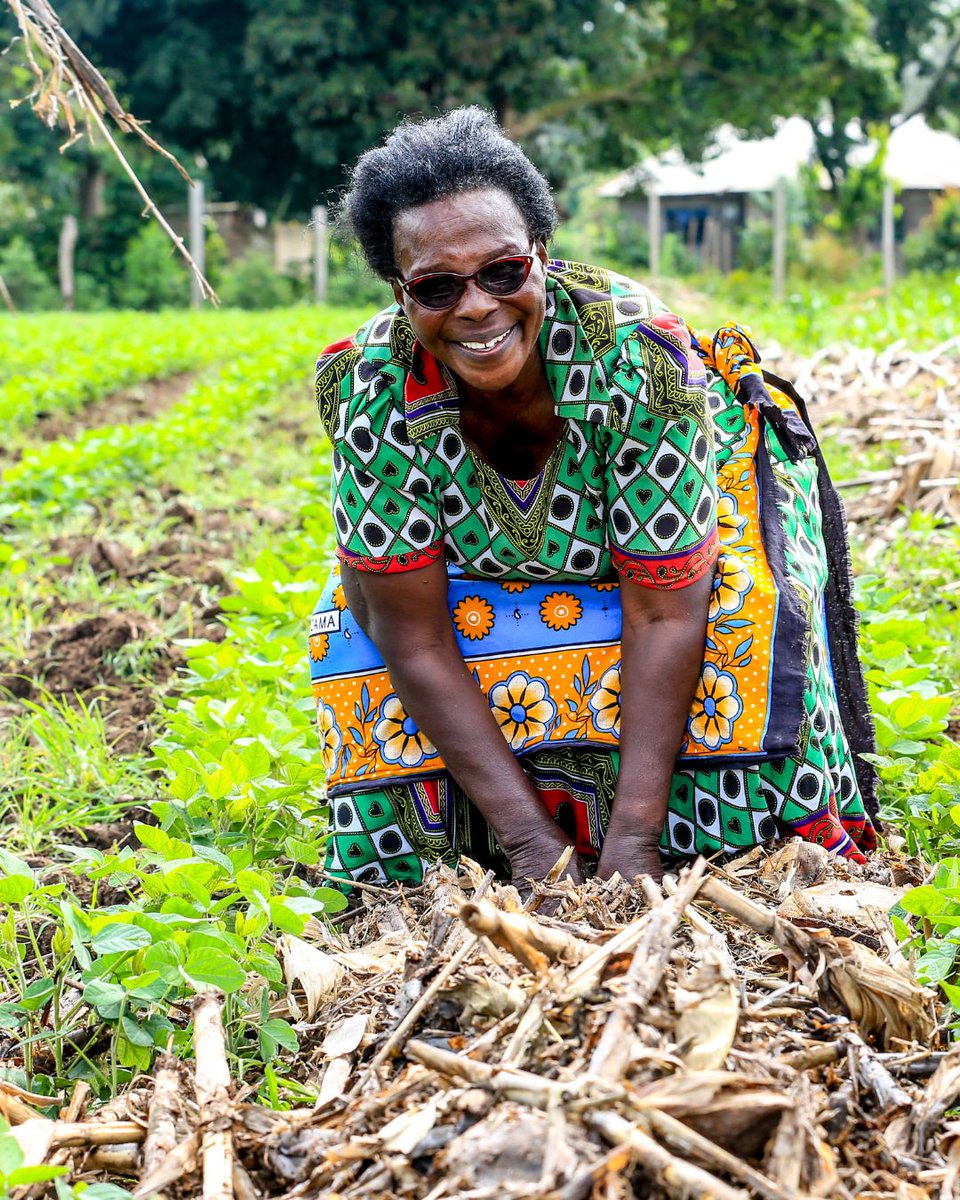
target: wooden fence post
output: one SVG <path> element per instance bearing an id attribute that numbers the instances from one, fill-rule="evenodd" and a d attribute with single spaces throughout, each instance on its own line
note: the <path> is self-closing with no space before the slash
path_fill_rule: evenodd
<path id="1" fill-rule="evenodd" d="M 200 273 L 205 275 L 204 187 L 203 181 L 197 181 L 188 189 L 189 229 L 189 245 L 190 253 Z M 199 282 L 195 274 L 191 272 L 191 290 L 190 297 L 191 307 L 196 308 L 201 306 L 203 297 Z"/>
<path id="2" fill-rule="evenodd" d="M 786 181 L 781 177 L 775 182 L 773 198 L 773 252 L 772 256 L 773 278 L 773 297 L 775 301 L 782 301 L 785 295 L 787 248 L 787 196 Z"/>
<path id="3" fill-rule="evenodd" d="M 896 279 L 894 190 L 891 182 L 887 179 L 884 183 L 882 206 L 882 248 L 884 287 L 888 295 L 892 292 Z"/>
<path id="4" fill-rule="evenodd" d="M 328 280 L 328 214 L 326 205 L 315 205 L 312 210 L 311 226 L 313 235 L 314 296 L 317 303 L 321 304 L 326 301 Z"/>
<path id="5" fill-rule="evenodd" d="M 648 188 L 647 195 L 648 220 L 649 262 L 649 273 L 652 279 L 660 276 L 661 226 L 661 207 L 659 194 L 651 188 Z"/>
<path id="6" fill-rule="evenodd" d="M 76 216 L 71 213 L 64 217 L 60 234 L 58 250 L 58 269 L 60 290 L 64 308 L 72 311 L 75 306 L 75 283 L 74 260 L 75 250 L 78 234 L 78 224 Z"/>

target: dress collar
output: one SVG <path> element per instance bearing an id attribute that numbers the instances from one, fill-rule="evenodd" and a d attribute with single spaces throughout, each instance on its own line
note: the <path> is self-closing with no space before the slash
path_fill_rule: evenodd
<path id="1" fill-rule="evenodd" d="M 611 402 L 606 379 L 600 358 L 605 349 L 616 349 L 616 340 L 612 328 L 606 328 L 605 316 L 610 298 L 597 291 L 597 301 L 576 305 L 552 269 L 561 265 L 552 261 L 548 266 L 546 282 L 546 313 L 538 340 L 556 411 L 560 417 L 599 424 L 608 423 Z M 459 398 L 452 374 L 414 338 L 404 380 L 403 397 L 407 434 L 412 440 L 419 441 L 445 427 L 459 424 Z M 407 321 L 402 313 L 398 313 L 394 321 Z"/>

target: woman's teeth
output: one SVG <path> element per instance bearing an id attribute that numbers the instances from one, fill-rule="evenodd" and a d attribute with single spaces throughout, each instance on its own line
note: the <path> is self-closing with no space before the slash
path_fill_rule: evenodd
<path id="1" fill-rule="evenodd" d="M 471 342 L 465 341 L 459 342 L 462 346 L 470 350 L 481 351 L 489 350 L 500 344 L 509 334 L 513 330 L 508 330 L 486 342 Z"/>

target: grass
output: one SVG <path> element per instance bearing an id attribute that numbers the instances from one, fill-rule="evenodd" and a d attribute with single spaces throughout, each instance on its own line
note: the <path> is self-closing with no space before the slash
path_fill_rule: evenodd
<path id="1" fill-rule="evenodd" d="M 667 303 L 676 306 L 691 324 L 710 330 L 730 318 L 752 326 L 762 348 L 777 342 L 795 355 L 809 355 L 826 345 L 841 341 L 878 350 L 904 338 L 914 350 L 934 348 L 957 334 L 956 312 L 960 311 L 960 276 L 907 275 L 898 279 L 891 295 L 887 296 L 879 279 L 871 276 L 847 283 L 816 283 L 788 279 L 786 299 L 773 302 L 769 278 L 736 272 L 727 276 L 693 276 L 680 281 L 665 281 L 659 290 Z"/>

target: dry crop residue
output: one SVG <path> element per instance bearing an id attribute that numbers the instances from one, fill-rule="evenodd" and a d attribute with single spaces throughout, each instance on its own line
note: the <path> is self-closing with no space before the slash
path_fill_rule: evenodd
<path id="1" fill-rule="evenodd" d="M 864 869 L 796 840 L 773 852 L 757 848 L 719 870 L 700 862 L 663 884 L 630 888 L 617 881 L 545 885 L 530 905 L 467 862 L 458 877 L 441 867 L 417 890 L 370 888 L 338 928 L 311 923 L 302 938 L 282 936 L 277 947 L 290 992 L 282 1012 L 298 1022 L 302 1049 L 284 1073 L 320 1095 L 317 1105 L 283 1112 L 250 1103 L 241 1085 L 229 1081 L 218 993 L 201 994 L 194 1006 L 195 1075 L 169 1059 L 91 1122 L 69 1128 L 73 1146 L 118 1145 L 112 1166 L 140 1180 L 137 1196 L 162 1188 L 177 1196 L 204 1191 L 225 1174 L 241 1196 L 464 1197 L 712 1196 L 724 1200 L 833 1195 L 918 1200 L 960 1168 L 960 1139 L 945 1115 L 960 1097 L 960 1052 L 943 1041 L 934 995 L 914 983 L 883 908 L 924 873 L 917 861 L 878 856 Z M 43 1125 L 47 1147 L 67 1146 L 66 1127 L 55 1121 Z"/>

